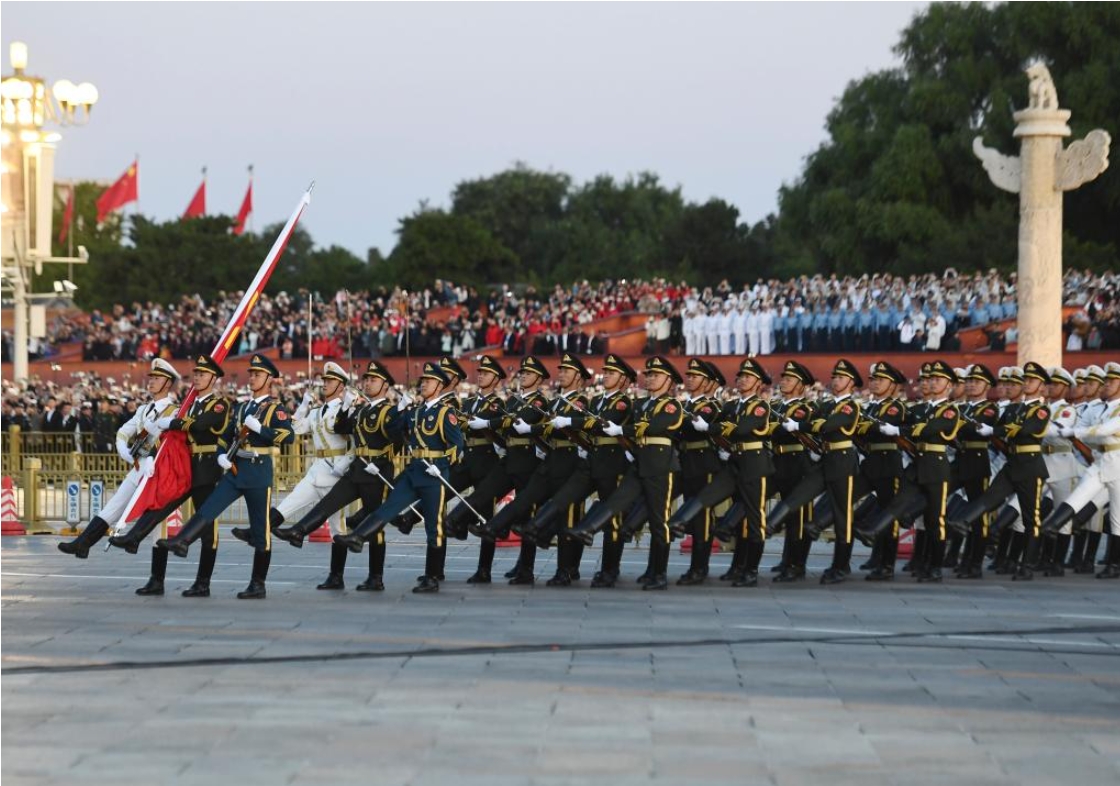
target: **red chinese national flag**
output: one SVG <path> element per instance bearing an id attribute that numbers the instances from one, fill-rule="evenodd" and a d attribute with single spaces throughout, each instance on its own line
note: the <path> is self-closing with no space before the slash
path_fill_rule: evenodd
<path id="1" fill-rule="evenodd" d="M 120 178 L 100 195 L 96 202 L 97 210 L 97 220 L 100 224 L 109 213 L 122 207 L 127 204 L 138 200 L 138 162 L 134 162 Z"/>
<path id="2" fill-rule="evenodd" d="M 206 199 L 206 181 L 203 180 L 183 215 L 183 220 L 191 218 L 200 217 L 205 215 L 206 207 L 205 203 Z"/>
<path id="3" fill-rule="evenodd" d="M 65 243 L 69 231 L 72 226 L 75 195 L 75 191 L 72 184 L 69 191 L 62 219 L 62 223 L 58 239 L 60 245 Z"/>
<path id="4" fill-rule="evenodd" d="M 252 211 L 252 182 L 250 182 L 245 196 L 236 218 L 235 226 L 232 231 L 234 235 L 239 235 L 243 233 L 245 229 L 247 219 Z"/>

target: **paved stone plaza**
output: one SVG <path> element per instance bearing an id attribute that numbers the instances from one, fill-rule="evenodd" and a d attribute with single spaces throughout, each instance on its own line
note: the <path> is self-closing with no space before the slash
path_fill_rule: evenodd
<path id="1" fill-rule="evenodd" d="M 435 597 L 409 593 L 424 558 L 418 539 L 390 543 L 385 594 L 317 592 L 329 551 L 325 544 L 276 549 L 265 602 L 235 600 L 249 574 L 249 551 L 229 538 L 224 543 L 210 600 L 178 597 L 193 577 L 197 550 L 186 561 L 171 559 L 167 597 L 142 599 L 131 592 L 147 578 L 147 558 L 97 550 L 84 562 L 57 553 L 53 537 L 3 539 L 3 782 L 13 784 L 548 784 L 575 783 L 969 784 L 1120 783 L 1120 584 L 1081 576 L 1023 584 L 993 579 L 922 586 L 903 578 L 886 587 L 857 580 L 831 589 L 814 583 L 739 591 L 719 583 L 648 594 L 630 583 L 645 565 L 645 549 L 634 551 L 623 566 L 631 581 L 618 590 L 563 589 L 465 585 L 477 555 L 473 546 L 455 543 L 449 553 L 447 582 Z M 364 578 L 364 556 L 347 570 L 350 587 Z M 538 575 L 552 575 L 554 550 L 538 562 Z M 673 553 L 671 573 L 683 572 L 688 557 Z M 516 553 L 502 549 L 496 568 L 508 568 Z M 763 565 L 775 563 L 780 541 L 773 542 Z M 730 557 L 717 554 L 712 563 L 721 573 Z M 809 566 L 819 574 L 827 547 Z"/>

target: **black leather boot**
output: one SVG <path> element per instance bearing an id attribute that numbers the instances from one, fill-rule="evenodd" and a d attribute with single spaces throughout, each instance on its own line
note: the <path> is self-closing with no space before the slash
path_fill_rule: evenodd
<path id="1" fill-rule="evenodd" d="M 383 530 L 388 523 L 385 519 L 370 514 L 359 526 L 346 535 L 338 534 L 333 537 L 334 543 L 345 547 L 354 553 L 361 553 L 365 542 L 370 540 Z"/>
<path id="2" fill-rule="evenodd" d="M 139 545 L 159 524 L 165 518 L 160 515 L 163 511 L 148 511 L 140 516 L 128 532 L 121 535 L 111 536 L 108 541 L 111 546 L 123 549 L 128 553 L 133 554 L 138 553 Z"/>
<path id="3" fill-rule="evenodd" d="M 250 583 L 245 590 L 237 594 L 237 599 L 264 599 L 266 595 L 266 580 L 272 552 L 258 549 L 254 551 L 253 565 Z"/>
<path id="4" fill-rule="evenodd" d="M 86 528 L 72 541 L 58 543 L 57 547 L 61 552 L 72 555 L 80 559 L 87 559 L 90 548 L 98 542 L 109 531 L 109 524 L 96 515 L 90 521 Z"/>
<path id="5" fill-rule="evenodd" d="M 167 550 L 153 547 L 151 563 L 151 575 L 147 583 L 135 591 L 136 595 L 147 596 L 151 595 L 158 596 L 164 595 L 164 584 L 168 554 Z"/>
<path id="6" fill-rule="evenodd" d="M 317 585 L 316 590 L 340 590 L 345 588 L 344 579 L 344 571 L 348 551 L 347 547 L 333 542 L 331 548 L 330 567 L 328 576 L 325 581 Z"/>
<path id="7" fill-rule="evenodd" d="M 208 544 L 203 546 L 200 555 L 199 566 L 194 583 L 180 594 L 184 597 L 210 597 L 210 582 L 216 562 L 217 550 Z"/>

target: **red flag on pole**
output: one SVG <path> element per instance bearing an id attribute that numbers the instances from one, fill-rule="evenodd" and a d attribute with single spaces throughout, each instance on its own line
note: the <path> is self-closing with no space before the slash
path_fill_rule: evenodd
<path id="1" fill-rule="evenodd" d="M 68 196 L 62 219 L 62 223 L 58 239 L 60 245 L 64 244 L 72 224 L 75 198 L 75 190 L 72 183 L 69 189 Z"/>
<path id="2" fill-rule="evenodd" d="M 185 220 L 191 218 L 204 216 L 206 211 L 206 182 L 204 173 L 204 178 L 182 217 Z"/>
<path id="3" fill-rule="evenodd" d="M 100 224 L 109 213 L 127 204 L 138 200 L 138 162 L 134 161 L 120 178 L 100 195 L 96 202 L 97 210 L 97 220 Z"/>
<path id="4" fill-rule="evenodd" d="M 251 179 L 248 188 L 236 218 L 235 226 L 233 228 L 233 235 L 241 235 L 245 229 L 247 219 L 252 211 L 252 181 Z"/>
<path id="5" fill-rule="evenodd" d="M 185 440 L 176 436 L 177 432 L 166 432 L 156 457 L 154 473 L 150 479 L 143 477 L 117 526 L 133 521 L 146 511 L 163 507 L 187 492 L 190 488 L 189 453 Z M 313 182 L 301 199 L 258 270 L 256 275 L 211 353 L 212 358 L 219 364 L 224 361 L 239 335 L 275 268 L 305 207 L 310 204 Z M 184 417 L 196 395 L 193 386 L 179 407 L 175 417 Z"/>

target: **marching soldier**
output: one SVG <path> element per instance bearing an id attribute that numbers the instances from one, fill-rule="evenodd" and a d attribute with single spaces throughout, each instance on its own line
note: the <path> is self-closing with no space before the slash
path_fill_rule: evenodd
<path id="1" fill-rule="evenodd" d="M 158 540 L 157 545 L 185 558 L 190 544 L 204 533 L 224 510 L 240 497 L 245 498 L 250 524 L 249 544 L 255 549 L 250 584 L 236 596 L 240 599 L 262 599 L 266 597 L 266 580 L 271 554 L 270 502 L 274 478 L 273 455 L 278 447 L 294 440 L 293 428 L 288 414 L 270 392 L 272 381 L 280 376 L 278 369 L 267 357 L 256 353 L 250 361 L 248 374 L 251 399 L 236 405 L 224 438 L 230 449 L 218 457 L 218 463 L 226 472 L 210 496 L 175 537 Z"/>
<path id="2" fill-rule="evenodd" d="M 409 400 L 406 396 L 398 402 L 396 421 L 390 428 L 407 428 L 407 444 L 406 453 L 409 462 L 385 502 L 350 533 L 336 535 L 333 541 L 359 554 L 364 544 L 377 536 L 391 520 L 411 504 L 419 502 L 427 537 L 425 571 L 412 591 L 416 593 L 434 593 L 439 591 L 439 576 L 443 576 L 446 553 L 446 535 L 444 527 L 444 508 L 449 486 L 448 477 L 451 466 L 463 457 L 464 441 L 457 416 L 451 406 L 443 401 L 442 391 L 450 385 L 450 377 L 437 363 L 426 363 L 420 382 L 420 393 L 423 403 L 406 413 Z"/>
<path id="3" fill-rule="evenodd" d="M 449 526 L 453 529 L 460 527 L 462 522 L 475 518 L 471 510 L 478 510 L 481 505 L 493 505 L 511 490 L 520 493 L 528 484 L 541 460 L 537 454 L 538 448 L 531 437 L 516 433 L 511 426 L 518 419 L 531 424 L 541 420 L 548 401 L 541 388 L 542 382 L 550 378 L 548 370 L 538 358 L 530 355 L 522 360 L 518 373 L 519 392 L 507 400 L 504 413 L 490 417 L 472 417 L 467 424 L 471 431 L 494 431 L 505 441 L 504 454 L 495 470 L 478 484 L 466 499 L 467 503 L 456 508 L 449 516 Z M 517 565 L 507 575 L 512 585 L 534 584 L 535 545 L 527 539 L 523 539 Z"/>
<path id="4" fill-rule="evenodd" d="M 825 485 L 834 514 L 835 541 L 832 565 L 821 576 L 821 584 L 834 584 L 844 582 L 850 573 L 850 561 L 853 533 L 853 503 L 854 480 L 858 470 L 858 457 L 852 440 L 859 422 L 860 406 L 853 396 L 854 391 L 863 385 L 862 377 L 853 363 L 841 358 L 834 366 L 831 379 L 831 389 L 835 398 L 829 408 L 820 413 L 825 416 L 815 419 L 808 430 L 821 438 L 825 451 L 822 461 Z M 791 433 L 801 432 L 804 422 L 791 418 L 782 423 L 784 428 Z"/>
<path id="5" fill-rule="evenodd" d="M 158 358 L 152 361 L 147 378 L 147 389 L 152 401 L 140 407 L 116 432 L 116 449 L 121 458 L 130 468 L 117 490 L 107 502 L 99 515 L 92 517 L 88 525 L 78 537 L 71 541 L 58 543 L 58 549 L 64 553 L 71 554 L 80 559 L 88 558 L 89 549 L 99 541 L 109 530 L 111 522 L 115 523 L 127 512 L 126 508 L 143 477 L 151 477 L 154 471 L 154 455 L 161 429 L 156 426 L 157 421 L 174 413 L 177 405 L 174 396 L 175 385 L 180 381 L 180 374 L 167 362 Z M 152 562 L 152 578 L 162 584 L 166 567 L 166 553 L 153 551 Z M 158 594 L 153 583 L 153 592 L 144 594 Z"/>
<path id="6" fill-rule="evenodd" d="M 1043 458 L 1041 442 L 1050 421 L 1050 410 L 1039 394 L 1049 375 L 1045 368 L 1032 361 L 1023 366 L 1023 392 L 1026 399 L 1013 410 L 1009 407 L 1003 420 L 995 426 L 979 425 L 976 430 L 980 436 L 1002 438 L 1008 446 L 1008 462 L 994 478 L 990 486 L 978 500 L 969 503 L 948 525 L 965 534 L 980 515 L 996 508 L 1013 493 L 1017 496 L 1024 531 L 1021 538 L 1012 542 L 1008 558 L 1010 565 L 1018 565 L 1012 578 L 1016 580 L 1029 580 L 1033 578 L 1031 567 L 1037 555 L 1041 522 L 1042 488 L 1048 472 Z"/>
<path id="7" fill-rule="evenodd" d="M 992 472 L 989 440 L 977 433 L 977 427 L 983 424 L 993 428 L 999 420 L 999 405 L 988 398 L 988 392 L 997 380 L 988 368 L 980 363 L 969 367 L 965 379 L 967 402 L 962 408 L 963 426 L 958 434 L 959 444 L 955 465 L 956 481 L 963 488 L 967 501 L 978 500 L 990 483 Z M 974 580 L 983 578 L 983 561 L 988 541 L 991 515 L 985 512 L 973 524 L 965 551 L 956 574 L 958 578 Z"/>
<path id="8" fill-rule="evenodd" d="M 353 400 L 353 393 L 348 391 L 349 376 L 341 366 L 333 362 L 327 362 L 321 375 L 323 386 L 323 403 L 318 406 L 311 406 L 311 393 L 307 392 L 292 419 L 292 429 L 295 435 L 310 434 L 314 459 L 305 475 L 282 501 L 270 510 L 269 523 L 274 533 L 284 522 L 293 517 L 299 519 L 320 502 L 337 482 L 346 475 L 353 459 L 346 434 L 337 432 L 336 421 L 341 410 L 349 407 Z M 332 551 L 331 568 L 327 579 L 316 587 L 322 590 L 344 589 L 343 573 L 345 554 L 338 548 Z M 345 525 L 340 515 L 328 520 L 333 535 L 344 531 Z M 249 529 L 235 528 L 230 532 L 241 541 L 249 542 Z"/>
<path id="9" fill-rule="evenodd" d="M 781 428 L 774 431 L 771 437 L 775 466 L 774 485 L 783 502 L 789 499 L 794 490 L 813 469 L 811 454 L 794 433 Z M 815 404 L 805 397 L 805 391 L 815 383 L 814 375 L 803 364 L 791 360 L 786 363 L 778 382 L 781 402 L 774 415 L 781 422 L 793 419 L 807 427 L 816 416 Z M 774 581 L 782 583 L 800 580 L 806 576 L 806 561 L 811 542 L 807 536 L 806 527 L 812 515 L 812 499 L 807 504 L 799 506 L 792 513 L 787 526 L 782 557 Z"/>
<path id="10" fill-rule="evenodd" d="M 590 494 L 597 493 L 600 499 L 606 499 L 616 490 L 629 466 L 620 437 L 603 436 L 603 428 L 607 423 L 626 424 L 634 408 L 626 390 L 636 377 L 636 372 L 621 358 L 612 354 L 606 357 L 602 371 L 603 393 L 595 397 L 584 411 L 556 416 L 550 421 L 554 428 L 568 428 L 580 430 L 590 442 L 586 461 L 578 463 L 570 479 L 543 505 L 523 528 L 526 533 L 549 532 L 555 517 L 575 506 L 582 506 Z M 624 545 L 620 531 L 621 517 L 616 515 L 606 522 L 600 569 L 594 574 L 590 587 L 595 588 L 613 587 L 618 579 Z M 592 541 L 594 532 L 572 537 L 571 547 L 581 558 L 583 548 Z M 582 526 L 566 531 L 562 536 L 582 532 Z"/>
<path id="11" fill-rule="evenodd" d="M 591 374 L 577 356 L 565 352 L 561 359 L 557 374 L 559 392 L 534 425 L 518 418 L 511 426 L 516 433 L 547 441 L 547 453 L 526 486 L 517 492 L 514 499 L 485 526 L 475 528 L 475 533 L 484 539 L 494 539 L 500 533 L 525 523 L 532 515 L 535 506 L 545 502 L 577 472 L 583 461 L 578 454 L 579 446 L 573 439 L 571 418 L 587 410 L 589 400 L 580 390 Z M 584 547 L 561 537 L 559 542 L 556 574 L 547 582 L 547 586 L 570 586 L 573 580 L 579 580 L 579 564 Z M 523 543 L 530 541 L 532 551 L 522 550 L 522 567 L 533 564 L 536 544 L 547 546 L 553 533 L 537 532 L 530 538 L 523 532 Z M 572 503 L 560 513 L 559 527 L 570 529 L 575 526 L 582 511 L 582 501 Z M 561 418 L 564 426 L 554 425 Z"/>
<path id="12" fill-rule="evenodd" d="M 666 358 L 654 355 L 647 360 L 645 367 L 645 387 L 650 395 L 636 408 L 632 421 L 624 425 L 610 423 L 603 427 L 603 434 L 610 437 L 626 437 L 637 446 L 634 465 L 628 472 L 615 492 L 585 516 L 583 524 L 571 533 L 600 531 L 611 517 L 629 509 L 632 503 L 641 496 L 647 504 L 651 539 L 647 570 L 639 579 L 644 590 L 664 590 L 668 588 L 667 569 L 670 548 L 669 511 L 673 496 L 673 473 L 680 469 L 675 447 L 675 439 L 684 421 L 684 408 L 672 395 L 673 386 L 682 382 L 680 374 Z"/>
<path id="13" fill-rule="evenodd" d="M 339 527 L 340 532 L 346 532 L 351 522 L 360 522 L 384 502 L 390 490 L 394 456 L 398 441 L 390 432 L 389 425 L 394 408 L 386 396 L 396 382 L 386 367 L 376 360 L 370 360 L 362 377 L 362 389 L 367 401 L 356 408 L 343 407 L 334 415 L 333 432 L 339 435 L 348 435 L 352 442 L 353 458 L 345 473 L 316 505 L 292 526 L 276 528 L 274 535 L 301 549 L 304 539 L 325 521 L 356 500 L 361 500 L 361 509 L 346 521 L 346 527 Z M 378 532 L 371 544 L 367 579 L 355 588 L 360 591 L 382 591 L 386 546 L 384 532 Z M 340 589 L 343 585 L 343 576 L 348 550 L 344 545 L 332 543 L 330 575 L 317 589 Z"/>
<path id="14" fill-rule="evenodd" d="M 150 510 L 141 515 L 127 534 L 110 537 L 109 544 L 135 554 L 141 542 L 152 530 L 190 498 L 196 511 L 213 492 L 223 473 L 217 462 L 218 452 L 225 447 L 222 439 L 227 429 L 232 407 L 231 402 L 216 390 L 216 381 L 225 375 L 223 369 L 208 355 L 199 355 L 193 370 L 192 381 L 196 395 L 183 418 L 162 417 L 154 423 L 160 430 L 185 432 L 189 447 L 191 470 L 191 486 L 186 494 L 160 509 Z M 215 565 L 218 545 L 218 526 L 216 520 L 210 523 L 210 531 L 205 533 L 195 582 L 181 593 L 185 597 L 209 597 L 211 579 Z M 160 566 L 159 574 L 154 568 L 148 583 L 135 592 L 142 595 L 162 595 L 167 553 L 165 549 L 153 548 L 153 566 Z"/>
<path id="15" fill-rule="evenodd" d="M 898 428 L 906 420 L 906 407 L 898 394 L 907 379 L 903 373 L 887 361 L 872 363 L 868 383 L 871 398 L 867 406 L 868 419 L 861 422 L 861 431 L 864 435 L 880 424 L 889 424 Z M 897 441 L 879 441 L 867 442 L 867 453 L 860 467 L 861 474 L 874 493 L 880 507 L 886 508 L 897 494 L 901 486 L 904 468 L 902 451 Z M 864 578 L 870 581 L 889 581 L 893 579 L 898 546 L 899 527 L 896 519 L 876 535 L 869 573 Z"/>
<path id="16" fill-rule="evenodd" d="M 1065 399 L 1073 384 L 1073 376 L 1063 368 L 1048 369 L 1050 376 L 1048 396 L 1051 413 L 1050 424 L 1043 438 L 1043 451 L 1047 474 L 1046 484 L 1055 507 L 1065 503 L 1075 487 L 1084 468 L 1084 463 L 1075 456 L 1072 441 L 1060 434 L 1064 430 L 1074 428 L 1077 424 L 1077 409 Z M 1060 529 L 1054 538 L 1045 538 L 1041 544 L 1039 564 L 1035 567 L 1041 570 L 1044 576 L 1064 576 L 1063 561 L 1068 550 L 1072 531 L 1072 522 Z"/>

